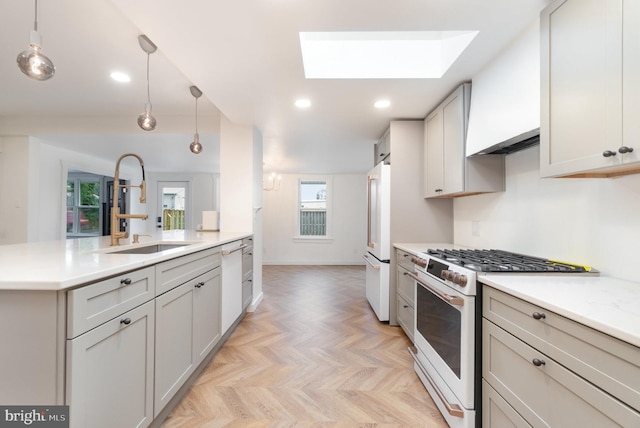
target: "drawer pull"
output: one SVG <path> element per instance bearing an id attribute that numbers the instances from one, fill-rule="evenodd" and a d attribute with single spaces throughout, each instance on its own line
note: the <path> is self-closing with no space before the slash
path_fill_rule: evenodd
<path id="1" fill-rule="evenodd" d="M 125 325 L 129 325 L 131 323 L 131 319 L 130 318 L 127 318 L 120 320 L 120 323 Z"/>
<path id="2" fill-rule="evenodd" d="M 545 319 L 546 317 L 546 315 L 544 313 L 534 312 L 532 315 L 533 318 L 537 320 Z"/>
<path id="3" fill-rule="evenodd" d="M 403 305 L 403 308 L 407 309 L 408 307 L 409 309 L 409 305 Z"/>
<path id="4" fill-rule="evenodd" d="M 132 282 L 133 281 L 129 278 L 123 278 L 125 279 L 121 279 L 120 283 L 123 285 L 130 285 Z"/>
<path id="5" fill-rule="evenodd" d="M 619 153 L 623 154 L 633 152 L 633 147 L 621 146 L 618 150 Z"/>
<path id="6" fill-rule="evenodd" d="M 196 284 L 195 283 L 195 288 L 200 288 L 205 285 L 204 282 L 200 282 Z"/>
<path id="7" fill-rule="evenodd" d="M 545 365 L 545 361 L 543 360 L 537 359 L 539 358 L 534 358 L 532 361 L 533 365 L 537 367 L 539 367 Z"/>

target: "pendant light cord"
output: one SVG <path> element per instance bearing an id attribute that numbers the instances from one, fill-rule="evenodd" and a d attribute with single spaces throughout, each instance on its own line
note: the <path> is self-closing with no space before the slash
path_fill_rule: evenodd
<path id="1" fill-rule="evenodd" d="M 35 0 L 35 8 L 34 27 L 34 31 L 38 31 L 38 0 Z"/>
<path id="2" fill-rule="evenodd" d="M 149 68 L 150 55 L 151 54 L 147 53 L 147 66 L 146 70 L 147 86 L 147 92 L 148 104 L 152 104 L 150 102 L 150 89 L 149 76 L 149 72 L 150 66 Z"/>
<path id="3" fill-rule="evenodd" d="M 198 99 L 196 96 L 195 115 L 195 126 L 196 134 L 198 134 Z"/>

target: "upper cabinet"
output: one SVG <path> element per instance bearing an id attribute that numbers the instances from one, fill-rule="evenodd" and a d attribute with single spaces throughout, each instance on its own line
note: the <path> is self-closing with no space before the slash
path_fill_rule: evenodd
<path id="1" fill-rule="evenodd" d="M 465 148 L 471 91 L 471 84 L 465 83 L 458 88 L 437 107 L 424 121 L 424 194 L 425 198 L 438 197 L 455 197 L 474 194 L 500 191 L 504 191 L 504 157 L 497 155 L 486 155 L 466 158 Z"/>
<path id="2" fill-rule="evenodd" d="M 390 133 L 388 129 L 379 140 L 374 149 L 374 166 L 383 161 L 385 161 L 385 163 L 389 163 L 390 150 L 391 148 Z"/>
<path id="3" fill-rule="evenodd" d="M 640 172 L 640 123 L 638 119 L 640 112 L 640 18 L 640 2 L 633 0 L 557 0 L 551 2 L 541 13 L 541 135 L 541 176 L 561 176 L 606 177 Z"/>

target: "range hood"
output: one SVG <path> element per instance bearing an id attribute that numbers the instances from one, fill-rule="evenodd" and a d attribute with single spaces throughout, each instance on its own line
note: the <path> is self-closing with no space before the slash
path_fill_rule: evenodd
<path id="1" fill-rule="evenodd" d="M 476 153 L 476 155 L 484 155 L 488 154 L 501 155 L 507 155 L 530 147 L 539 144 L 540 136 L 539 127 L 530 131 L 521 134 L 486 148 Z"/>

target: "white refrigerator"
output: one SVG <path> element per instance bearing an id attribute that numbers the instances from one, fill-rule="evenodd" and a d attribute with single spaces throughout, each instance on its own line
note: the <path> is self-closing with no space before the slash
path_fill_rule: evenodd
<path id="1" fill-rule="evenodd" d="M 389 267 L 391 250 L 390 235 L 390 166 L 381 162 L 370 171 L 367 177 L 367 250 L 363 256 L 366 263 L 366 297 L 377 317 L 381 321 L 389 321 L 390 303 L 389 280 Z"/>

